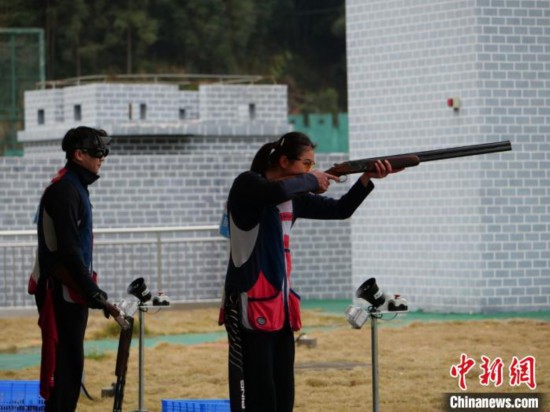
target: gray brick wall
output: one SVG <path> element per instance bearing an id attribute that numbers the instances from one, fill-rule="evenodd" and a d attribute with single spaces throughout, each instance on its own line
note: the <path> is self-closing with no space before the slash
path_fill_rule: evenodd
<path id="1" fill-rule="evenodd" d="M 413 308 L 449 312 L 487 312 L 550 309 L 550 193 L 550 132 L 550 1 L 455 1 L 433 2 L 372 1 L 350 0 L 347 4 L 347 29 L 350 147 L 351 157 L 364 157 L 506 140 L 512 141 L 513 152 L 424 164 L 380 182 L 369 209 L 363 208 L 352 222 L 352 267 L 354 288 L 368 277 L 376 277 L 380 286 L 389 292 L 400 292 L 410 300 Z M 461 108 L 456 112 L 446 105 L 447 98 L 460 98 Z"/>
<path id="2" fill-rule="evenodd" d="M 32 98 L 27 98 L 25 101 L 25 115 L 24 117 L 26 129 L 32 129 L 37 127 L 41 124 L 45 127 L 51 127 L 58 122 L 62 122 L 64 118 L 63 109 L 63 90 L 57 89 L 52 89 L 50 90 L 41 90 L 41 93 L 33 95 Z M 42 117 L 39 116 L 39 111 L 42 111 Z"/>
<path id="3" fill-rule="evenodd" d="M 227 136 L 250 135 L 278 135 L 290 130 L 287 119 L 287 88 L 282 85 L 244 85 L 210 84 L 200 85 L 198 91 L 180 91 L 177 84 L 133 84 L 97 83 L 52 90 L 31 90 L 25 92 L 25 130 L 19 131 L 18 140 L 24 144 L 26 155 L 39 154 L 49 145 L 55 145 L 68 129 L 82 124 L 104 128 L 111 136 L 214 135 Z"/>
<path id="4" fill-rule="evenodd" d="M 184 138 L 183 151 L 176 143 L 171 154 L 153 154 L 157 147 L 150 147 L 138 138 L 133 146 L 129 137 L 121 148 L 114 142 L 112 156 L 108 157 L 102 168 L 101 177 L 90 189 L 94 212 L 94 224 L 96 228 L 104 228 L 218 225 L 230 185 L 238 173 L 247 169 L 256 150 L 266 141 L 273 140 L 276 136 L 238 137 L 208 137 Z M 294 255 L 294 286 L 305 298 L 344 298 L 351 287 L 351 244 L 349 234 L 350 222 L 303 221 L 297 221 L 292 240 Z M 200 243 L 192 246 L 168 245 L 163 250 L 163 289 L 175 300 L 189 301 L 219 298 L 227 261 L 227 243 L 223 241 L 215 243 Z M 0 225 L 3 230 L 34 229 L 32 221 L 41 193 L 51 177 L 65 162 L 59 148 L 56 154 L 18 158 L 0 158 Z M 96 247 L 95 266 L 101 276 L 101 283 L 112 297 L 123 297 L 125 288 L 134 277 L 143 276 L 150 280 L 152 290 L 157 290 L 155 277 L 156 265 L 154 245 L 137 249 L 125 244 L 113 246 L 105 245 Z M 10 267 L 15 260 L 16 269 L 0 277 L 0 306 L 13 305 L 13 295 L 18 306 L 32 305 L 32 299 L 25 294 L 27 277 L 32 267 L 33 249 L 27 248 L 15 255 L 9 253 L 0 256 L 0 267 Z M 328 168 L 332 163 L 343 160 L 343 155 L 319 154 L 318 164 Z M 331 190 L 331 196 L 341 196 L 347 185 L 335 185 Z"/>
<path id="5" fill-rule="evenodd" d="M 210 85 L 203 85 L 199 91 L 200 97 L 199 99 L 201 119 L 217 122 L 237 121 L 246 122 L 250 120 L 259 121 L 271 121 L 286 117 L 288 110 L 286 104 L 281 104 L 286 98 L 286 86 L 278 85 L 237 85 L 230 87 L 219 84 L 214 84 Z"/>
<path id="6" fill-rule="evenodd" d="M 26 129 L 19 132 L 19 139 L 25 146 L 24 158 L 0 158 L 0 171 L 3 189 L 0 195 L 0 220 L 3 230 L 33 229 L 32 219 L 41 194 L 49 179 L 64 163 L 60 142 L 67 129 L 82 124 L 104 128 L 113 137 L 112 152 L 102 168 L 102 178 L 90 188 L 94 211 L 95 228 L 153 227 L 218 225 L 231 183 L 238 173 L 248 168 L 254 154 L 263 143 L 273 140 L 288 131 L 286 86 L 276 85 L 201 85 L 198 92 L 180 91 L 173 85 L 90 84 L 65 88 L 54 92 L 39 90 L 26 92 Z M 343 298 L 351 289 L 351 242 L 349 234 L 350 222 L 299 221 L 294 232 L 294 287 L 307 298 Z M 180 301 L 219 298 L 227 262 L 227 242 L 168 243 L 162 250 L 162 286 L 173 299 Z M 112 297 L 124 297 L 126 285 L 135 277 L 142 276 L 152 281 L 151 290 L 159 287 L 156 278 L 156 250 L 154 244 L 134 246 L 132 242 L 144 235 L 130 237 L 120 236 L 117 244 L 101 244 L 109 238 L 99 234 L 94 261 L 104 287 Z M 0 267 L 10 268 L 0 279 L 0 305 L 32 305 L 32 299 L 25 294 L 26 283 L 33 261 L 32 247 L 0 255 Z M 343 159 L 343 154 L 319 154 L 317 161 L 326 168 Z M 348 185 L 333 187 L 331 195 L 340 197 Z M 44 110 L 46 122 L 40 125 L 36 120 L 37 110 Z M 75 106 L 80 106 L 81 121 L 75 121 Z M 142 104 L 146 105 L 146 114 L 142 116 Z M 49 112 L 58 113 L 50 119 Z"/>

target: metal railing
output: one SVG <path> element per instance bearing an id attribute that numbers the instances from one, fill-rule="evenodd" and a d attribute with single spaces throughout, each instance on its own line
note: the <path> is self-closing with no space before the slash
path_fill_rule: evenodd
<path id="1" fill-rule="evenodd" d="M 116 300 L 127 296 L 126 287 L 134 278 L 143 277 L 152 293 L 163 291 L 174 302 L 205 301 L 219 298 L 227 263 L 228 243 L 218 232 L 218 226 L 208 226 L 94 229 L 94 268 L 99 274 L 99 286 L 108 293 L 110 298 Z M 37 243 L 35 230 L 22 230 L 20 231 L 0 231 L 0 307 L 29 307 L 34 305 L 34 298 L 27 294 L 27 283 L 34 265 Z"/>
<path id="2" fill-rule="evenodd" d="M 177 84 L 181 86 L 185 86 L 214 83 L 225 84 L 254 84 L 260 82 L 266 82 L 275 83 L 274 80 L 262 75 L 241 75 L 219 74 L 122 74 L 114 75 L 93 75 L 57 80 L 44 81 L 37 83 L 37 88 L 42 89 L 53 89 L 93 83 L 160 83 Z"/>

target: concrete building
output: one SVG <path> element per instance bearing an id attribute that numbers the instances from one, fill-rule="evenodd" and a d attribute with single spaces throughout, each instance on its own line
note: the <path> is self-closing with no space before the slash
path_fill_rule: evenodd
<path id="1" fill-rule="evenodd" d="M 416 307 L 429 311 L 483 312 L 549 310 L 550 304 L 550 1 L 432 1 L 412 2 L 377 0 L 372 1 L 348 0 L 346 4 L 350 143 L 350 156 L 356 158 L 508 140 L 512 142 L 513 152 L 422 164 L 382 182 L 369 208 L 362 208 L 352 223 L 353 285 L 357 286 L 367 277 L 376 277 L 383 290 L 402 293 Z M 461 103 L 457 109 L 446 106 L 451 97 Z"/>

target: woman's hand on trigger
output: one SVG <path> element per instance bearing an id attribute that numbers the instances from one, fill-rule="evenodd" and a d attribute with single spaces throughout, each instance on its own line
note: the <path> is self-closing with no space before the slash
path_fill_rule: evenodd
<path id="1" fill-rule="evenodd" d="M 340 180 L 335 176 L 318 170 L 314 170 L 309 173 L 315 176 L 318 182 L 318 190 L 315 192 L 319 194 L 327 191 L 330 185 L 330 180 L 336 181 Z"/>

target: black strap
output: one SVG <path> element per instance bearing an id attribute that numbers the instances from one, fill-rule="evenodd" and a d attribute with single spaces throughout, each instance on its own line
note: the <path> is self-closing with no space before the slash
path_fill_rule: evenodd
<path id="1" fill-rule="evenodd" d="M 87 398 L 92 401 L 96 401 L 95 400 L 89 393 L 84 384 L 84 382 L 81 382 L 81 386 L 82 390 Z"/>

